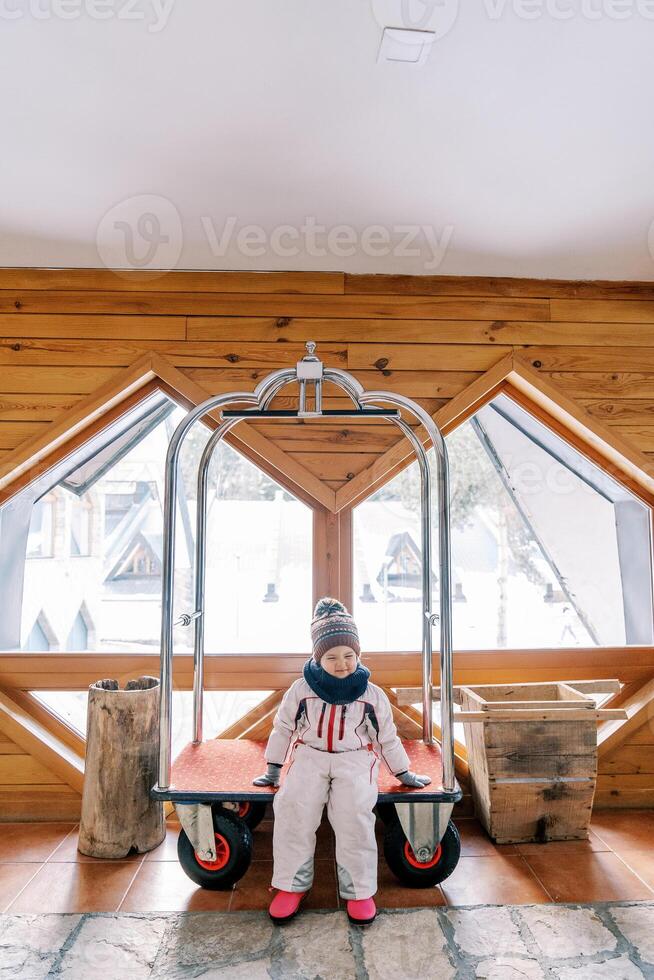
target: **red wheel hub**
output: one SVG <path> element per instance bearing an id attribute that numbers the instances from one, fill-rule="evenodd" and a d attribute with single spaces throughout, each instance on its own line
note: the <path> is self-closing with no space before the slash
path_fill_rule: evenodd
<path id="1" fill-rule="evenodd" d="M 195 851 L 195 858 L 199 866 L 209 871 L 218 871 L 223 869 L 228 863 L 231 853 L 229 842 L 221 835 L 215 832 L 215 839 L 216 859 L 213 861 L 208 861 L 200 858 Z"/>
<path id="2" fill-rule="evenodd" d="M 249 812 L 251 808 L 251 803 L 247 801 L 239 803 L 238 814 L 239 818 L 245 818 Z"/>
<path id="3" fill-rule="evenodd" d="M 416 857 L 408 841 L 405 841 L 404 850 L 404 854 L 406 861 L 413 867 L 422 870 L 426 870 L 432 868 L 438 864 L 441 858 L 442 850 L 441 845 L 439 844 L 432 858 L 426 862 L 420 862 Z"/>

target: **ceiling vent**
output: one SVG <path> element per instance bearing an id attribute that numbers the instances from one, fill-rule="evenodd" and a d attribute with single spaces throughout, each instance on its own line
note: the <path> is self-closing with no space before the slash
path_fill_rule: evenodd
<path id="1" fill-rule="evenodd" d="M 386 27 L 383 32 L 378 58 L 378 62 L 400 62 L 416 66 L 425 64 L 435 37 L 434 32 Z"/>

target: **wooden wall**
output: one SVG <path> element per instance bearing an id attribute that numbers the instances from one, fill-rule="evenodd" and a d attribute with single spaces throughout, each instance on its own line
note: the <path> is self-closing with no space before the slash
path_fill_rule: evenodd
<path id="1" fill-rule="evenodd" d="M 325 274 L 172 273 L 155 279 L 129 278 L 95 270 L 0 270 L 0 465 L 47 425 L 144 353 L 156 351 L 210 393 L 253 387 L 267 371 L 294 363 L 306 339 L 315 339 L 326 364 L 351 370 L 367 388 L 383 387 L 412 396 L 433 413 L 510 353 L 643 453 L 654 456 L 654 283 L 572 283 L 543 281 L 355 276 Z M 364 433 L 339 425 L 308 434 L 308 425 L 262 429 L 298 462 L 337 491 L 397 438 L 390 427 L 377 427 Z"/>
<path id="2" fill-rule="evenodd" d="M 654 806 L 654 720 L 649 720 L 634 732 L 627 734 L 623 742 L 600 760 L 598 770 L 597 798 L 596 805 L 603 807 Z"/>
<path id="3" fill-rule="evenodd" d="M 69 786 L 49 768 L 6 736 L 0 731 L 0 821 L 21 820 L 73 820 L 79 818 L 81 803 L 81 795 Z"/>
<path id="4" fill-rule="evenodd" d="M 434 277 L 354 276 L 328 273 L 250 273 L 176 272 L 150 278 L 99 270 L 0 270 L 0 475 L 6 478 L 50 430 L 142 356 L 155 354 L 205 393 L 252 389 L 268 371 L 293 364 L 302 354 L 305 340 L 316 340 L 326 365 L 350 370 L 367 389 L 386 388 L 415 398 L 431 413 L 444 412 L 455 400 L 485 392 L 484 380 L 506 363 L 524 367 L 550 394 L 575 407 L 582 418 L 598 426 L 649 474 L 654 458 L 654 283 L 584 282 Z M 398 437 L 391 427 L 372 425 L 364 431 L 354 426 L 305 423 L 297 426 L 261 424 L 260 431 L 300 473 L 308 474 L 345 507 L 350 485 L 370 486 L 378 476 L 374 468 L 382 454 L 390 452 Z M 621 746 L 602 777 L 612 780 L 651 773 L 641 767 L 651 743 L 640 741 Z M 30 759 L 14 753 L 26 775 Z M 342 399 L 329 399 L 328 405 L 345 404 Z"/>

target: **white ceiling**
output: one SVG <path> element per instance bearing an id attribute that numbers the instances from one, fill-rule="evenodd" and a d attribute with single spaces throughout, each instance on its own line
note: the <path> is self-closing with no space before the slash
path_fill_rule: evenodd
<path id="1" fill-rule="evenodd" d="M 0 264 L 10 266 L 124 266 L 251 269 L 299 269 L 583 278 L 654 279 L 648 236 L 654 216 L 654 0 L 474 0 L 442 0 L 431 8 L 416 0 L 5 0 L 0 11 L 2 136 Z M 425 66 L 376 62 L 383 26 L 400 26 L 408 15 L 437 32 Z M 349 252 L 320 233 L 314 249 L 303 226 L 307 216 L 325 228 L 348 225 Z M 237 231 L 250 224 L 262 226 L 259 256 L 238 244 Z M 403 226 L 415 226 L 414 255 L 402 254 Z M 283 255 L 270 236 L 279 225 L 291 225 L 297 238 L 282 235 Z M 364 229 L 378 224 L 389 238 L 366 243 Z M 225 248 L 214 246 L 230 216 L 234 229 Z M 438 263 L 420 227 L 445 249 Z M 133 252 L 126 250 L 126 227 L 136 228 Z M 168 18 L 155 5 L 172 3 Z"/>

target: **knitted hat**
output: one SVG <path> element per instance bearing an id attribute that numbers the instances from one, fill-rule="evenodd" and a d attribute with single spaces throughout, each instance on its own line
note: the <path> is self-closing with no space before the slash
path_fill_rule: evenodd
<path id="1" fill-rule="evenodd" d="M 311 626 L 311 633 L 313 648 L 313 657 L 319 664 L 323 655 L 331 648 L 342 645 L 352 648 L 358 656 L 360 649 L 358 631 L 353 618 L 341 602 L 331 597 L 323 597 L 317 602 Z"/>

